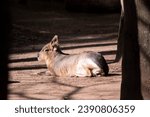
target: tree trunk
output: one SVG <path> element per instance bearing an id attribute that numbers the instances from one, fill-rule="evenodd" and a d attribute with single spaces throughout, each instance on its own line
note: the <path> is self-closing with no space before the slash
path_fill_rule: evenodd
<path id="1" fill-rule="evenodd" d="M 150 99 L 150 85 L 149 87 L 150 81 L 150 32 L 150 4 L 148 0 L 124 0 L 124 12 L 123 31 L 123 35 L 121 39 L 122 41 L 123 39 L 123 47 L 122 45 L 123 51 L 122 70 L 122 75 L 121 94 L 121 99 Z"/>

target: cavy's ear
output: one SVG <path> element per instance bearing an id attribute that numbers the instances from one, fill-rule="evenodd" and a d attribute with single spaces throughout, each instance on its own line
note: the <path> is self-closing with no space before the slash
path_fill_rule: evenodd
<path id="1" fill-rule="evenodd" d="M 58 36 L 56 34 L 51 41 L 50 44 L 53 48 L 53 50 L 57 50 L 58 46 L 59 48 L 59 43 Z"/>
<path id="2" fill-rule="evenodd" d="M 52 46 L 55 45 L 59 45 L 58 36 L 56 34 L 51 41 L 52 42 L 50 42 Z"/>

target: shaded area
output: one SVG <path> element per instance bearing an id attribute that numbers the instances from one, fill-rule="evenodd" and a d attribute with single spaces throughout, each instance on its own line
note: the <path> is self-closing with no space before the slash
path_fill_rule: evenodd
<path id="1" fill-rule="evenodd" d="M 28 96 L 24 93 L 23 92 L 21 93 L 22 92 L 16 93 L 12 92 L 11 94 L 14 95 L 16 95 L 23 98 L 30 100 L 43 100 L 43 99 L 35 97 L 29 96 Z"/>
<path id="2" fill-rule="evenodd" d="M 67 10 L 77 12 L 91 12 L 89 13 L 95 12 L 104 13 L 108 12 L 112 12 L 119 11 L 120 9 L 120 7 L 119 0 L 104 0 L 106 1 L 98 0 L 85 0 L 87 1 L 83 0 L 65 0 L 65 4 L 66 2 L 65 6 Z"/>
<path id="3" fill-rule="evenodd" d="M 21 67 L 17 67 L 9 68 L 9 71 L 13 71 L 16 70 L 14 71 L 25 70 L 29 70 L 42 69 L 46 69 L 47 68 L 46 65 L 32 65 L 34 66 L 29 66 Z"/>
<path id="4" fill-rule="evenodd" d="M 83 45 L 79 46 L 81 45 L 77 46 L 64 47 L 60 48 L 63 50 L 74 49 L 79 48 L 92 47 L 98 47 L 103 46 L 116 45 L 116 43 L 108 43 L 104 44 L 95 44 Z"/>
<path id="5" fill-rule="evenodd" d="M 67 100 L 71 100 L 72 99 L 71 96 L 79 92 L 82 88 L 83 87 L 76 87 L 73 91 L 66 94 L 62 97 L 62 99 Z"/>
<path id="6" fill-rule="evenodd" d="M 8 83 L 20 83 L 20 81 L 15 81 L 12 80 L 8 81 Z"/>
<path id="7" fill-rule="evenodd" d="M 105 13 L 116 12 L 120 11 L 120 7 L 119 0 L 104 0 L 106 1 L 98 0 L 12 0 L 10 1 L 14 4 L 17 4 L 23 7 L 26 7 L 32 9 L 40 9 L 44 7 L 46 10 L 57 9 L 61 9 L 66 10 L 72 12 L 80 12 L 97 13 Z"/>
<path id="8" fill-rule="evenodd" d="M 32 45 L 44 44 L 50 41 L 53 36 L 57 34 L 60 38 L 60 41 L 63 45 L 64 43 L 66 44 L 73 43 L 75 44 L 87 42 L 87 43 L 104 41 L 113 39 L 117 37 L 119 14 L 98 14 L 78 13 L 70 13 L 63 10 L 48 10 L 46 11 L 29 9 L 22 7 L 12 7 L 13 25 L 13 38 L 14 36 L 13 43 L 13 47 L 19 47 L 23 48 L 23 47 L 27 48 L 26 44 L 30 50 L 33 49 L 34 51 L 34 47 L 32 48 L 29 46 Z M 77 39 L 77 41 L 76 42 L 76 38 L 81 37 L 83 36 L 92 36 L 92 38 L 90 39 L 86 39 L 89 37 L 85 37 L 84 39 Z M 99 37 L 95 37 L 92 35 L 99 35 Z M 106 36 L 101 36 L 101 34 L 104 35 L 108 35 Z M 17 50 L 20 51 L 22 50 Z"/>
<path id="9" fill-rule="evenodd" d="M 27 58 L 17 59 L 9 59 L 8 63 L 12 63 L 23 62 L 36 61 L 37 61 L 37 58 L 35 57 L 31 58 Z"/>
<path id="10" fill-rule="evenodd" d="M 86 24 L 86 22 L 81 24 L 77 21 L 75 21 L 73 22 L 71 22 L 70 25 L 72 27 L 67 27 L 69 28 L 63 30 L 60 28 L 62 28 L 66 25 L 66 21 L 65 23 L 64 21 L 65 25 L 64 26 L 60 26 L 55 28 L 55 25 L 54 28 L 55 29 L 51 29 L 47 28 L 43 30 L 48 30 L 48 33 L 46 34 L 40 34 L 38 31 L 34 32 L 31 30 L 37 30 L 34 28 L 39 28 L 43 25 L 40 25 L 37 23 L 35 23 L 39 25 L 35 25 L 37 27 L 33 27 L 33 24 L 31 28 L 31 29 L 27 31 L 18 29 L 16 31 L 15 26 L 13 31 L 14 33 L 14 35 L 13 46 L 18 47 L 26 47 L 25 43 L 36 45 L 39 44 L 44 44 L 50 42 L 51 38 L 55 35 L 57 34 L 60 38 L 60 43 L 63 44 L 71 44 L 69 43 L 75 44 L 88 43 L 97 42 L 108 41 L 116 38 L 117 37 L 117 33 L 118 25 L 114 26 L 111 26 L 107 25 L 105 30 L 100 26 L 96 28 L 95 27 L 94 25 L 91 29 L 91 27 L 79 26 Z M 77 28 L 75 24 L 74 26 L 74 23 L 75 22 L 79 24 Z M 29 44 L 29 49 L 33 49 L 34 51 L 35 47 L 31 48 Z M 79 29 L 83 31 L 76 31 L 74 30 L 78 30 Z M 48 27 L 53 27 L 49 24 L 50 26 Z M 97 36 L 95 38 L 95 35 L 99 35 Z M 20 50 L 18 49 L 18 51 L 22 51 Z M 92 22 L 92 18 L 91 21 L 89 22 Z M 99 23 L 99 22 L 100 21 L 96 22 Z M 24 24 L 24 22 L 21 23 Z M 67 38 L 70 37 L 72 38 Z M 100 16 L 99 18 L 101 18 Z M 45 27 L 44 25 L 43 27 Z M 57 26 L 57 23 L 56 24 Z"/>

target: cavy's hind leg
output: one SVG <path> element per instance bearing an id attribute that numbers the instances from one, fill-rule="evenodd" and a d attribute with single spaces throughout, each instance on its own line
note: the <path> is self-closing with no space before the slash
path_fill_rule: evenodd
<path id="1" fill-rule="evenodd" d="M 91 77 L 92 75 L 91 70 L 87 68 L 85 69 L 86 68 L 81 68 L 77 70 L 76 75 L 76 76 L 81 77 Z"/>

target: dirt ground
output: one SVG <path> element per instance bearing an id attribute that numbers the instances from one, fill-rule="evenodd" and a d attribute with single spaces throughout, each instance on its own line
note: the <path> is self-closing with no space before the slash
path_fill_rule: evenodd
<path id="1" fill-rule="evenodd" d="M 9 99 L 71 99 L 75 100 L 82 99 L 93 99 L 108 100 L 119 99 L 120 95 L 121 71 L 121 67 L 120 63 L 116 63 L 114 62 L 116 51 L 117 37 L 119 18 L 119 14 L 104 14 L 72 13 L 65 11 L 58 11 L 48 10 L 44 11 L 40 10 L 34 10 L 23 8 L 12 8 L 13 24 L 13 38 L 11 51 L 9 63 L 10 74 L 9 93 Z M 83 52 L 84 51 L 93 51 L 102 53 L 106 59 L 110 69 L 109 76 L 105 77 L 78 78 L 62 77 L 57 77 L 47 76 L 44 74 L 38 75 L 39 72 L 46 71 L 46 67 L 44 63 L 38 62 L 36 57 L 38 52 L 46 43 L 48 43 L 55 34 L 59 35 L 60 41 L 60 45 L 63 51 L 70 54 Z"/>

